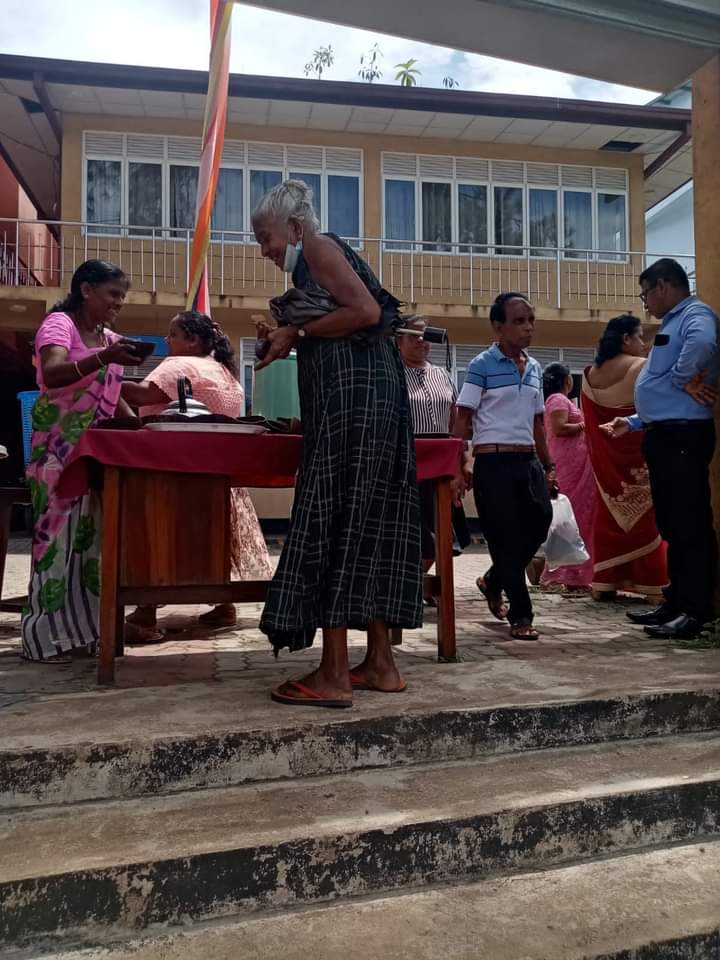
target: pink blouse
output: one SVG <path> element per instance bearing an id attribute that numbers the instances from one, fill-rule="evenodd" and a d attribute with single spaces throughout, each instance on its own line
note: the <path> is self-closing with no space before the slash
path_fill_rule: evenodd
<path id="1" fill-rule="evenodd" d="M 239 383 L 227 368 L 211 357 L 171 356 L 163 360 L 145 379 L 144 383 L 155 383 L 172 401 L 177 400 L 177 380 L 186 376 L 191 381 L 193 397 L 207 406 L 211 413 L 234 417 L 239 417 L 242 411 L 243 391 Z M 161 414 L 168 405 L 165 403 L 145 406 L 139 410 L 141 417 Z"/>
<path id="2" fill-rule="evenodd" d="M 83 342 L 77 327 L 68 313 L 58 311 L 48 315 L 41 325 L 35 337 L 34 346 L 37 365 L 37 383 L 42 390 L 45 386 L 42 375 L 42 368 L 40 352 L 43 347 L 50 346 L 58 346 L 67 350 L 69 361 L 78 361 L 103 349 L 103 346 L 88 346 Z M 114 342 L 121 338 L 109 329 L 105 327 L 104 332 L 107 343 Z"/>

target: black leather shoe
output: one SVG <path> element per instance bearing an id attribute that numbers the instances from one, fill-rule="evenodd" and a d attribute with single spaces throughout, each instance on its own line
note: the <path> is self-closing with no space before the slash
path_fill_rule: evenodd
<path id="1" fill-rule="evenodd" d="M 659 607 L 644 613 L 629 611 L 626 614 L 627 618 L 633 623 L 637 625 L 648 626 L 657 626 L 667 624 L 679 615 L 666 604 L 664 604 Z"/>
<path id="2" fill-rule="evenodd" d="M 702 621 L 684 614 L 681 615 L 663 625 L 651 626 L 646 626 L 645 631 L 649 636 L 658 639 L 693 639 L 702 631 L 703 625 Z"/>

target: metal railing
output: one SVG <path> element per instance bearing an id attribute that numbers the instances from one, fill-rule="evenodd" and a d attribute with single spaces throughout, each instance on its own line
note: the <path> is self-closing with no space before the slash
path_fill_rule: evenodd
<path id="1" fill-rule="evenodd" d="M 474 306 L 490 303 L 501 290 L 518 289 L 540 304 L 567 309 L 639 308 L 637 277 L 645 267 L 660 256 L 642 251 L 558 248 L 524 245 L 429 242 L 364 237 L 348 239 L 373 268 L 383 284 L 405 302 Z M 51 263 L 47 263 L 47 249 L 43 245 L 44 275 L 52 275 L 58 287 L 67 288 L 74 270 L 86 259 L 97 258 L 113 261 L 128 274 L 134 291 L 185 293 L 188 286 L 193 230 L 70 221 L 30 221 L 0 219 L 0 265 L 0 285 L 23 286 L 34 284 L 32 273 L 19 267 L 16 238 L 21 236 L 22 225 L 48 226 L 59 239 L 50 251 Z M 236 231 L 214 231 L 208 258 L 208 271 L 211 293 L 221 297 L 274 295 L 287 287 L 288 279 L 270 261 L 263 259 L 252 233 Z M 668 254 L 678 259 L 694 277 L 694 255 Z M 35 250 L 21 250 L 25 263 L 33 264 Z M 22 243 L 32 244 L 29 236 Z"/>

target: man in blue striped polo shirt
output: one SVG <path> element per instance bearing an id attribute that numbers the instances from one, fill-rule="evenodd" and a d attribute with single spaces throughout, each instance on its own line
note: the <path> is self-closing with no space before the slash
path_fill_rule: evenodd
<path id="1" fill-rule="evenodd" d="M 536 640 L 539 634 L 533 626 L 533 611 L 525 574 L 526 567 L 546 538 L 552 517 L 547 481 L 553 479 L 554 466 L 550 461 L 543 423 L 542 370 L 539 363 L 527 354 L 534 333 L 535 312 L 525 295 L 508 291 L 497 297 L 490 311 L 490 321 L 498 341 L 471 362 L 457 402 L 455 433 L 464 439 L 471 437 L 474 457 L 473 486 L 478 513 L 493 565 L 477 582 L 495 618 L 510 620 L 512 639 Z M 503 602 L 503 591 L 509 602 L 509 609 Z"/>

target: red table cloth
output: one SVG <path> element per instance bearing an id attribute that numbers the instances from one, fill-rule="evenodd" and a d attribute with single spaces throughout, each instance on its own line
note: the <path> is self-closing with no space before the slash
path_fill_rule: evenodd
<path id="1" fill-rule="evenodd" d="M 83 495 L 90 487 L 89 470 L 93 460 L 107 466 L 172 472 L 231 476 L 232 486 L 274 488 L 293 487 L 302 454 L 302 437 L 270 434 L 256 435 L 206 433 L 164 433 L 142 429 L 129 431 L 90 429 L 81 438 L 60 478 L 58 492 L 61 497 L 73 498 Z M 455 476 L 461 443 L 459 439 L 440 438 L 436 439 L 418 439 L 416 443 L 418 478 L 424 480 Z"/>

